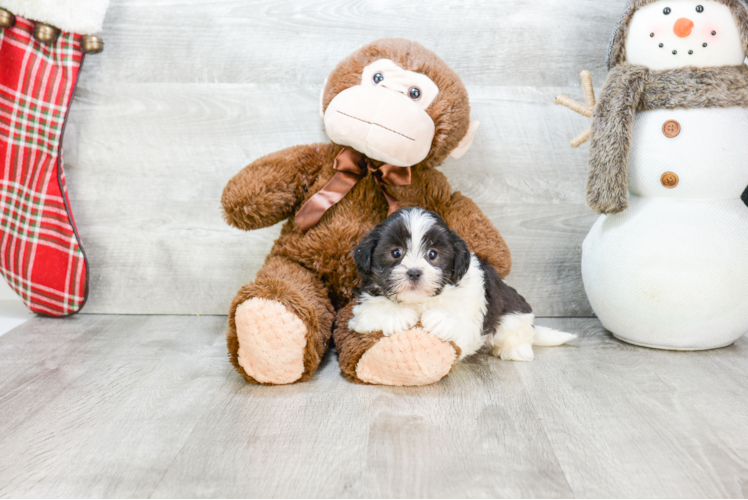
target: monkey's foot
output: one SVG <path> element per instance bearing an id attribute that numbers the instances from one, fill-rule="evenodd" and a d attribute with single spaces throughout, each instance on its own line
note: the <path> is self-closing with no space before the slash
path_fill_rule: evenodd
<path id="1" fill-rule="evenodd" d="M 338 312 L 334 337 L 335 345 L 338 352 L 340 370 L 346 377 L 357 383 L 397 386 L 423 386 L 439 381 L 449 373 L 460 356 L 460 349 L 454 344 L 443 341 L 431 335 L 419 326 L 385 337 L 381 331 L 362 334 L 349 330 L 348 325 L 353 315 L 352 311 L 355 304 L 351 303 Z"/>
<path id="2" fill-rule="evenodd" d="M 421 328 L 415 328 L 381 339 L 362 355 L 356 367 L 356 375 L 361 381 L 371 384 L 395 386 L 425 386 L 436 382 L 447 376 L 458 359 L 457 353 L 452 344 L 441 341 Z"/>
<path id="3" fill-rule="evenodd" d="M 237 353 L 238 363 L 248 376 L 258 382 L 266 384 L 288 384 L 298 381 L 304 372 L 304 358 L 307 341 L 307 329 L 303 321 L 279 302 L 260 298 L 251 298 L 237 307 L 235 316 L 236 326 L 236 334 L 239 345 Z"/>
<path id="4" fill-rule="evenodd" d="M 431 335 L 420 326 L 385 337 L 381 331 L 362 334 L 349 330 L 348 325 L 353 315 L 352 311 L 355 304 L 351 303 L 338 312 L 334 334 L 335 345 L 338 352 L 340 370 L 345 376 L 356 383 L 396 386 L 422 386 L 434 383 L 448 375 L 455 363 L 459 360 L 461 352 L 459 347 L 450 342 L 445 342 Z"/>

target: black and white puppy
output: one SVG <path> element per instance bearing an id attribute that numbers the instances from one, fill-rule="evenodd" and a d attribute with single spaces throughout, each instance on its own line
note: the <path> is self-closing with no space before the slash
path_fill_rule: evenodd
<path id="1" fill-rule="evenodd" d="M 410 329 L 419 322 L 433 336 L 460 346 L 462 358 L 475 353 L 484 345 L 492 347 L 493 354 L 505 360 L 530 361 L 535 357 L 531 345 L 552 346 L 561 345 L 577 336 L 535 325 L 532 309 L 523 297 L 503 281 L 493 267 L 470 252 L 466 244 L 438 214 L 416 207 L 398 210 L 370 232 L 354 250 L 354 259 L 360 274 L 361 283 L 358 301 L 348 328 L 359 333 L 381 331 L 387 336 Z"/>

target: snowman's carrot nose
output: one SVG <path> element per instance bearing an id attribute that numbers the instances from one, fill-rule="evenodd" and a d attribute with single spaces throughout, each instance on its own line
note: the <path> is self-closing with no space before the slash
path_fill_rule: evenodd
<path id="1" fill-rule="evenodd" d="M 679 37 L 684 38 L 688 37 L 691 33 L 694 26 L 694 23 L 690 20 L 686 18 L 681 18 L 676 21 L 674 28 L 674 33 Z"/>

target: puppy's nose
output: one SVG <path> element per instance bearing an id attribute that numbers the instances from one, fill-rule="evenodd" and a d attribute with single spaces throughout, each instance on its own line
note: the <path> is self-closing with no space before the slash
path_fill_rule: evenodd
<path id="1" fill-rule="evenodd" d="M 418 269 L 409 269 L 407 272 L 407 276 L 412 280 L 414 281 L 420 278 L 422 274 L 422 271 Z"/>
<path id="2" fill-rule="evenodd" d="M 674 28 L 674 32 L 678 37 L 682 38 L 686 38 L 691 34 L 694 24 L 690 19 L 685 18 L 681 18 L 676 21 Z"/>

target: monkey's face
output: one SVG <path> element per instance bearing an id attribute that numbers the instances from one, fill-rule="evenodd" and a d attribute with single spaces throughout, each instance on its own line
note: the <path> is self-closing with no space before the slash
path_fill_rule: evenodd
<path id="1" fill-rule="evenodd" d="M 430 151 L 435 132 L 435 123 L 426 111 L 439 94 L 439 87 L 425 74 L 405 70 L 389 59 L 378 59 L 364 68 L 360 84 L 347 88 L 336 95 L 329 104 L 324 114 L 324 122 L 327 134 L 333 142 L 356 150 L 372 159 L 397 166 L 406 167 L 417 164 L 425 159 Z"/>

